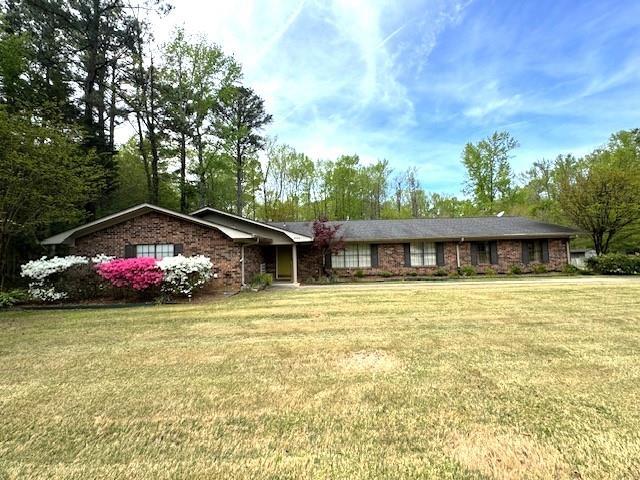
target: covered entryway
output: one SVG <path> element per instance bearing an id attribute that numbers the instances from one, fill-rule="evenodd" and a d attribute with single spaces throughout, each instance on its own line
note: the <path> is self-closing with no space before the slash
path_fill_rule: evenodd
<path id="1" fill-rule="evenodd" d="M 285 281 L 297 283 L 297 265 L 296 244 L 292 245 L 281 245 L 275 247 L 276 258 L 275 267 L 276 265 L 275 279 L 281 281 Z"/>

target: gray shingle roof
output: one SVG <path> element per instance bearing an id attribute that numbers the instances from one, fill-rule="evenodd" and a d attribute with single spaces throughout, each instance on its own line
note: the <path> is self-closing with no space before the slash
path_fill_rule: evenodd
<path id="1" fill-rule="evenodd" d="M 458 240 L 462 238 L 475 239 L 568 237 L 576 235 L 579 231 L 566 227 L 545 223 L 522 217 L 492 217 L 471 217 L 389 220 L 357 220 L 329 222 L 331 224 L 341 224 L 339 232 L 345 241 L 383 241 L 425 239 Z M 313 222 L 271 222 L 272 225 L 303 235 L 312 236 L 312 228 Z"/>

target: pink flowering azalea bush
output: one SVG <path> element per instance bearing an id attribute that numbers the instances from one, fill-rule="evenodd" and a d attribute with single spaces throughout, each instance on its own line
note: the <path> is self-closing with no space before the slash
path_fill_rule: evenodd
<path id="1" fill-rule="evenodd" d="M 159 267 L 155 259 L 147 257 L 134 258 L 117 259 L 99 264 L 96 268 L 97 273 L 115 287 L 120 288 L 129 288 L 141 292 L 161 285 L 164 277 L 163 271 Z"/>

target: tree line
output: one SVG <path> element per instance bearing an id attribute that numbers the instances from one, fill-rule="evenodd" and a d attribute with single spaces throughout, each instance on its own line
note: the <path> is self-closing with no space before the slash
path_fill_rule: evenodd
<path id="1" fill-rule="evenodd" d="M 0 0 L 0 277 L 15 275 L 17 264 L 41 252 L 36 239 L 141 202 L 149 202 L 185 212 L 207 205 L 260 220 L 367 219 L 506 214 L 519 214 L 576 226 L 588 233 L 597 251 L 638 249 L 640 206 L 640 136 L 637 129 L 613 134 L 608 144 L 581 158 L 565 155 L 535 162 L 529 170 L 516 176 L 509 163 L 518 143 L 508 132 L 499 132 L 462 148 L 461 160 L 466 172 L 462 197 L 429 192 L 421 182 L 416 166 L 398 172 L 385 158 L 368 164 L 352 153 L 335 159 L 315 159 L 265 135 L 273 117 L 266 111 L 264 100 L 243 81 L 242 66 L 220 46 L 178 28 L 164 45 L 154 39 L 151 25 L 154 18 L 171 12 L 171 4 L 163 0 L 145 0 L 131 4 L 124 0 Z M 129 140 L 118 145 L 116 132 L 129 132 Z"/>

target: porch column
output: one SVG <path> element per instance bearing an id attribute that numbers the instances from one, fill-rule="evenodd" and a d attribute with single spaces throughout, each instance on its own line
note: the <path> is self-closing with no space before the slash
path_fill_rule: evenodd
<path id="1" fill-rule="evenodd" d="M 293 283 L 298 283 L 297 274 L 297 247 L 295 243 L 292 246 L 292 261 L 293 265 L 292 272 L 292 279 Z"/>

